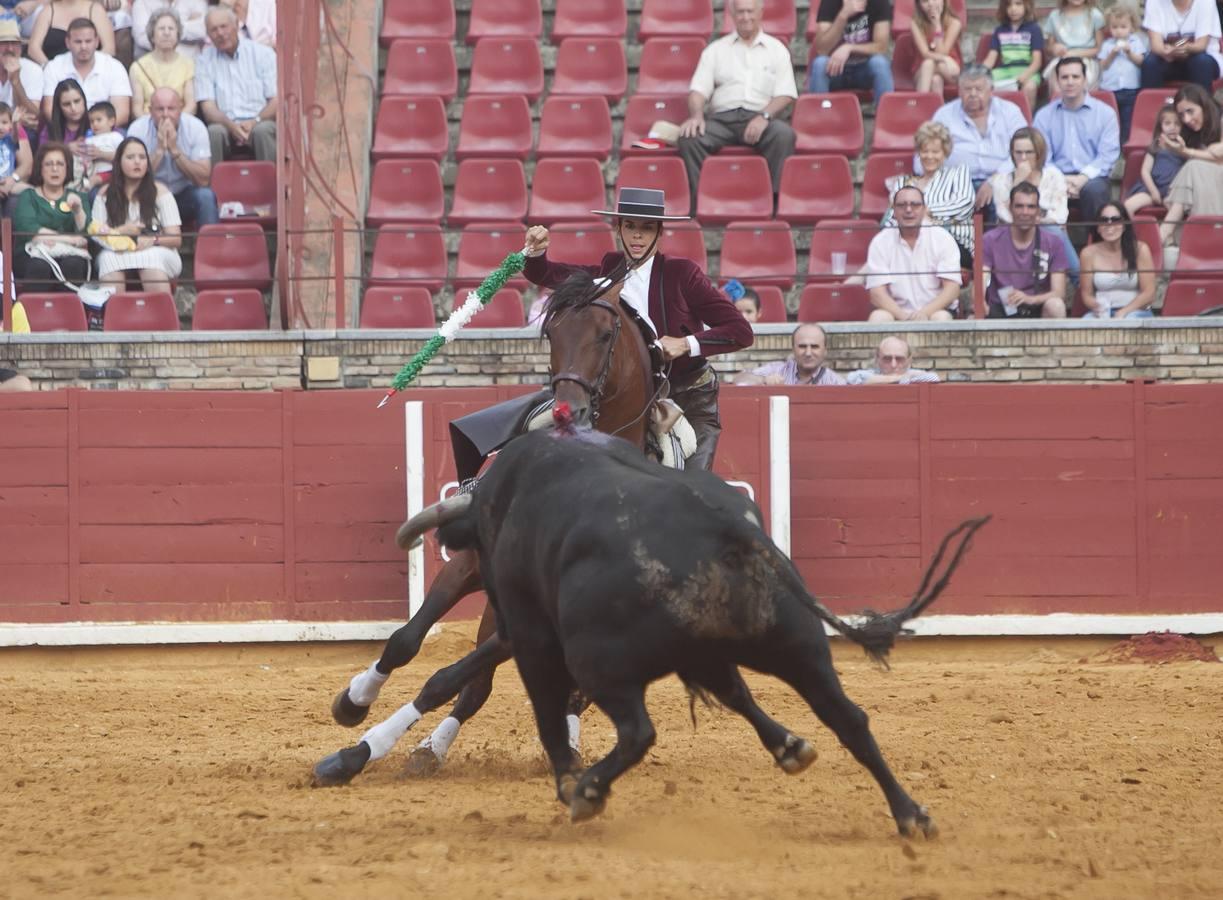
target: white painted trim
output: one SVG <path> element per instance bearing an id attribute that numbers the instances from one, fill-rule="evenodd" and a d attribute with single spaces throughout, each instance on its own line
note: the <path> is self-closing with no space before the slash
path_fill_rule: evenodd
<path id="1" fill-rule="evenodd" d="M 773 395 L 769 398 L 769 423 L 770 445 L 769 475 L 770 491 L 770 535 L 774 543 L 787 556 L 791 555 L 791 486 L 789 396 Z"/>
<path id="2" fill-rule="evenodd" d="M 410 401 L 404 404 L 405 414 L 405 469 L 407 518 L 411 518 L 424 508 L 424 486 L 425 472 L 423 426 L 423 401 Z M 425 566 L 424 545 L 422 544 L 408 552 L 408 588 L 410 616 L 415 616 L 423 603 L 425 592 Z"/>

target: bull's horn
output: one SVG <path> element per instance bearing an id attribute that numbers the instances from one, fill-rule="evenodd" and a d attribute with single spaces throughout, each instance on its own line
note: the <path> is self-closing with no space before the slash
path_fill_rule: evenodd
<path id="1" fill-rule="evenodd" d="M 465 512 L 471 506 L 472 494 L 461 494 L 449 498 L 426 508 L 401 525 L 397 532 L 396 541 L 399 547 L 404 550 L 413 549 L 426 532 L 439 528 Z"/>

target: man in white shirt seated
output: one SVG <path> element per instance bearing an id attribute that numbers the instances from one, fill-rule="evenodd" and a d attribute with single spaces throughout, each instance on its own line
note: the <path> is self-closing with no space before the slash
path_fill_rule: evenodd
<path id="1" fill-rule="evenodd" d="M 234 146 L 252 146 L 256 160 L 276 161 L 277 117 L 277 61 L 275 51 L 240 34 L 237 16 L 228 6 L 214 6 L 206 15 L 207 32 L 214 46 L 205 49 L 196 63 L 195 92 L 201 118 L 207 123 L 214 165 L 226 159 Z"/>
<path id="2" fill-rule="evenodd" d="M 100 50 L 96 26 L 87 18 L 77 18 L 69 24 L 67 38 L 68 51 L 50 60 L 44 68 L 42 110 L 43 120 L 50 120 L 52 112 L 52 101 L 56 88 L 61 81 L 68 78 L 76 80 L 84 91 L 87 108 L 101 101 L 109 101 L 116 110 L 116 127 L 124 128 L 130 120 L 132 88 L 127 72 L 115 58 Z"/>
<path id="3" fill-rule="evenodd" d="M 925 200 L 921 190 L 914 186 L 906 186 L 897 191 L 892 203 L 898 227 L 884 228 L 871 242 L 868 249 L 866 284 L 874 310 L 867 321 L 874 323 L 886 323 L 898 321 L 948 321 L 957 307 L 961 280 L 959 247 L 946 230 L 927 221 Z"/>
<path id="4" fill-rule="evenodd" d="M 39 110 L 43 95 L 43 70 L 37 63 L 22 56 L 23 46 L 16 20 L 0 17 L 0 101 L 8 104 L 13 111 L 13 121 L 31 131 L 37 131 Z"/>

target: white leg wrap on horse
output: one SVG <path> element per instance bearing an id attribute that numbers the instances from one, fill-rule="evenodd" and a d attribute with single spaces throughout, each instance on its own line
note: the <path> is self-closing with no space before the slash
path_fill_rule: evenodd
<path id="1" fill-rule="evenodd" d="M 581 726 L 580 719 L 577 715 L 569 714 L 566 717 L 568 727 L 569 741 L 570 748 L 576 753 L 580 753 L 580 738 Z"/>
<path id="2" fill-rule="evenodd" d="M 439 725 L 430 736 L 421 742 L 420 747 L 428 747 L 439 760 L 444 760 L 451 746 L 461 727 L 460 721 L 453 717 L 447 717 Z"/>
<path id="3" fill-rule="evenodd" d="M 383 685 L 389 678 L 389 674 L 383 674 L 377 671 L 375 662 L 366 670 L 353 677 L 349 687 L 349 699 L 358 706 L 369 706 L 376 700 Z"/>
<path id="4" fill-rule="evenodd" d="M 370 729 L 360 739 L 371 747 L 371 761 L 384 757 L 394 746 L 399 739 L 422 717 L 412 702 L 393 713 L 389 718 Z"/>

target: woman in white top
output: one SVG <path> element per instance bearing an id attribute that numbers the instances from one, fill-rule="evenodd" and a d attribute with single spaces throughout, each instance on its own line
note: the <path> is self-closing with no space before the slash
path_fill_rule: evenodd
<path id="1" fill-rule="evenodd" d="M 1162 87 L 1167 80 L 1193 82 L 1210 91 L 1213 80 L 1219 77 L 1223 61 L 1220 45 L 1221 32 L 1219 12 L 1214 0 L 1147 0 L 1142 24 L 1150 40 L 1150 50 L 1142 63 L 1141 88 Z"/>
<path id="2" fill-rule="evenodd" d="M 917 186 L 924 195 L 929 219 L 936 224 L 943 226 L 959 245 L 965 269 L 970 268 L 973 249 L 973 230 L 972 219 L 975 206 L 975 193 L 968 167 L 964 165 L 946 166 L 946 161 L 952 152 L 953 144 L 949 130 L 941 123 L 930 121 L 920 126 L 915 134 L 914 143 L 922 168 L 922 175 L 893 176 L 885 182 L 889 192 L 889 207 L 882 220 L 882 225 L 887 226 L 895 224 L 892 201 L 900 187 Z"/>
<path id="3" fill-rule="evenodd" d="M 170 281 L 181 273 L 182 264 L 178 249 L 181 245 L 181 221 L 174 197 L 165 186 L 155 181 L 151 170 L 146 146 L 138 138 L 126 138 L 115 153 L 116 162 L 111 181 L 100 192 L 93 204 L 92 219 L 105 233 L 129 236 L 135 241 L 135 249 L 126 251 L 102 250 L 97 258 L 100 281 L 123 284 L 128 270 L 138 270 L 145 291 L 170 291 Z"/>
<path id="4" fill-rule="evenodd" d="M 1134 227 L 1123 205 L 1110 201 L 1100 209 L 1094 232 L 1095 241 L 1084 248 L 1081 259 L 1082 269 L 1081 294 L 1088 311 L 1083 318 L 1148 318 L 1153 316 L 1150 307 L 1155 298 L 1156 283 L 1152 253 L 1148 245 L 1137 239 Z"/>

